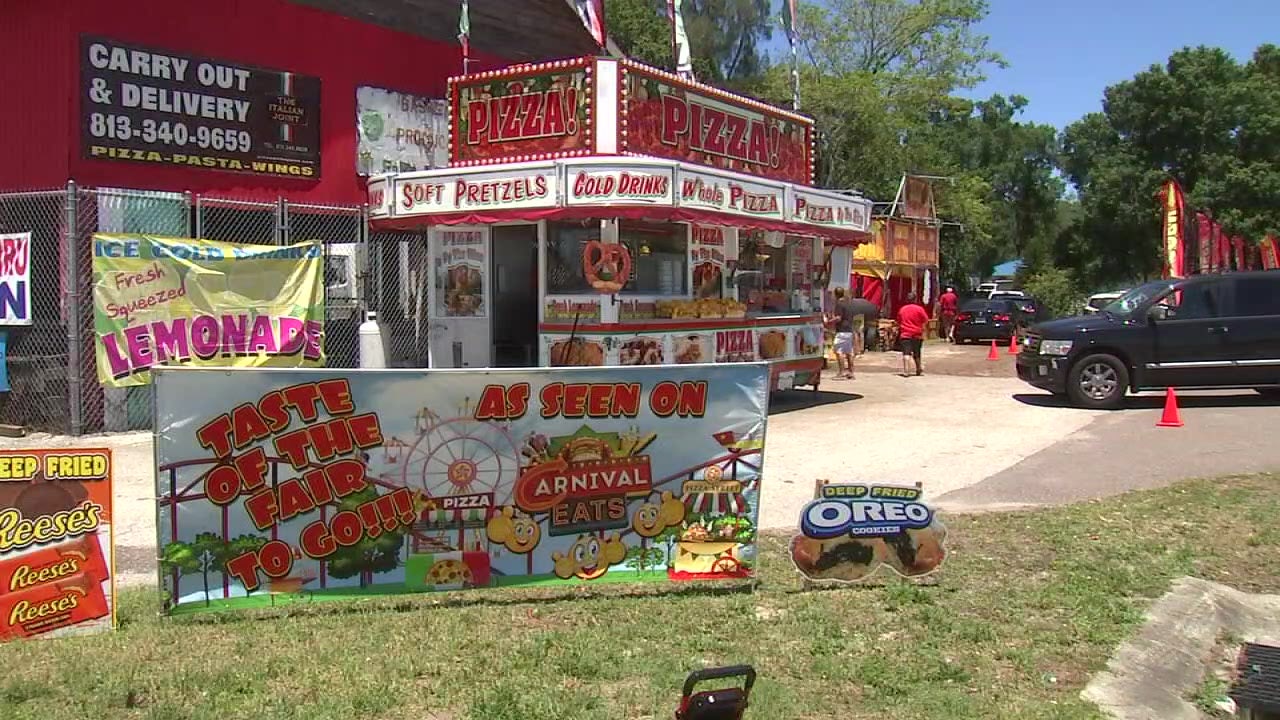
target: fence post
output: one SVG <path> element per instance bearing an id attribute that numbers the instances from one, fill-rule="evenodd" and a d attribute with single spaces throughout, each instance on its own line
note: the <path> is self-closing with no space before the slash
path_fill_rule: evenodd
<path id="1" fill-rule="evenodd" d="M 81 352 L 82 348 L 82 321 L 80 309 L 80 283 L 79 254 L 77 245 L 78 233 L 77 189 L 73 180 L 68 180 L 64 205 L 65 218 L 63 244 L 65 255 L 66 284 L 65 289 L 67 337 L 67 373 L 70 435 L 79 436 L 83 431 L 83 413 Z"/>
<path id="2" fill-rule="evenodd" d="M 199 233 L 192 234 L 193 227 L 192 220 L 192 214 L 194 210 L 194 194 L 190 191 L 183 191 L 186 208 L 186 228 L 189 237 L 200 239 Z"/>
<path id="3" fill-rule="evenodd" d="M 277 219 L 277 244 L 281 246 L 289 245 L 290 241 L 291 232 L 290 223 L 288 202 L 284 197 L 278 198 Z"/>
<path id="4" fill-rule="evenodd" d="M 194 237 L 198 239 L 204 239 L 203 218 L 201 196 L 197 194 L 194 198 L 194 212 L 195 218 Z"/>

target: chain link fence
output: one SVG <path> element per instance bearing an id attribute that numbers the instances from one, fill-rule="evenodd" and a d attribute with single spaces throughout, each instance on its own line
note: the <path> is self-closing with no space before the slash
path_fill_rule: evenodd
<path id="1" fill-rule="evenodd" d="M 369 282 L 367 257 L 369 244 L 367 209 L 360 205 L 336 206 L 253 201 L 204 195 L 102 188 L 85 189 L 70 183 L 62 189 L 0 193 L 0 233 L 32 233 L 30 277 L 33 324 L 8 328 L 7 362 L 11 391 L 0 395 L 0 423 L 25 426 L 28 430 L 77 435 L 96 432 L 147 429 L 152 425 L 150 387 L 104 388 L 98 382 L 95 362 L 92 266 L 94 232 L 135 233 L 272 245 L 318 240 L 323 244 L 326 293 L 325 351 L 329 367 L 358 366 L 358 328 L 366 308 L 377 307 L 365 289 L 382 284 Z"/>

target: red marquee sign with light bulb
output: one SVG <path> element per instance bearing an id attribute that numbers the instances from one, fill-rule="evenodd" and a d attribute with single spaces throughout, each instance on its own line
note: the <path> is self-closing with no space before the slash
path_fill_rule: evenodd
<path id="1" fill-rule="evenodd" d="M 604 155 L 643 155 L 804 185 L 813 184 L 813 120 L 637 63 L 601 58 L 582 58 L 524 65 L 450 79 L 448 90 L 451 106 L 450 157 L 453 167 Z"/>
<path id="2" fill-rule="evenodd" d="M 593 64 L 591 57 L 533 65 L 519 65 L 501 70 L 449 79 L 450 108 L 450 163 L 459 166 L 586 155 L 592 152 L 591 104 Z"/>
<path id="3" fill-rule="evenodd" d="M 621 147 L 627 152 L 660 157 L 804 185 L 811 185 L 813 177 L 812 147 L 813 128 L 811 119 L 711 87 L 686 81 L 674 75 L 630 62 L 621 64 L 623 100 L 620 104 Z"/>

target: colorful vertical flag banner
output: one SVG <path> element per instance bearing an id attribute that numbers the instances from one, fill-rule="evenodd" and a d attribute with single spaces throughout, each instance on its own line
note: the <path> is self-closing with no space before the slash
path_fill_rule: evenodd
<path id="1" fill-rule="evenodd" d="M 1263 268 L 1268 270 L 1280 268 L 1280 244 L 1274 236 L 1267 236 L 1262 242 L 1260 247 L 1261 263 Z"/>
<path id="2" fill-rule="evenodd" d="M 24 638 L 90 634 L 111 630 L 115 624 L 112 516 L 112 457 L 109 449 L 60 449 L 0 450 L 0 526 L 9 530 L 0 533 L 0 642 Z"/>
<path id="3" fill-rule="evenodd" d="M 1164 277 L 1181 278 L 1186 276 L 1185 249 L 1182 242 L 1185 201 L 1181 188 L 1177 182 L 1171 179 L 1165 183 L 1162 191 L 1165 212 L 1163 221 L 1164 237 Z"/>

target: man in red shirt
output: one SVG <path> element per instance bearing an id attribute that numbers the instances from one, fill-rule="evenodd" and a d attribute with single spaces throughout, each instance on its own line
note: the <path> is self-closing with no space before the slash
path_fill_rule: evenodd
<path id="1" fill-rule="evenodd" d="M 924 330 L 929 320 L 929 316 L 926 310 L 918 303 L 916 294 L 912 292 L 907 295 L 907 303 L 899 309 L 897 318 L 899 326 L 900 349 L 903 355 L 905 375 L 905 358 L 910 355 L 914 361 L 916 377 L 922 375 L 921 358 Z"/>
<path id="2" fill-rule="evenodd" d="M 954 325 L 955 318 L 958 312 L 958 297 L 951 286 L 947 286 L 944 293 L 939 297 L 938 302 L 940 314 L 941 326 L 941 336 L 953 342 L 952 332 Z"/>

